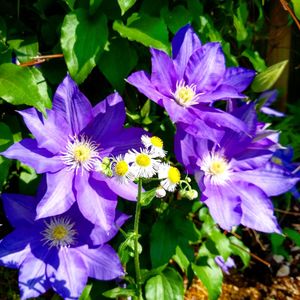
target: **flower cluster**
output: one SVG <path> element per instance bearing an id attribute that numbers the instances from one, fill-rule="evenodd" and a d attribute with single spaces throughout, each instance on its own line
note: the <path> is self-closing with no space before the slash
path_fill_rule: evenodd
<path id="1" fill-rule="evenodd" d="M 177 32 L 172 41 L 172 58 L 162 51 L 151 49 L 152 59 L 152 71 L 151 76 L 142 70 L 130 75 L 127 81 L 156 103 L 165 108 L 171 119 L 176 125 L 176 132 L 174 148 L 177 160 L 183 164 L 189 174 L 194 175 L 202 194 L 201 199 L 209 208 L 211 214 L 215 220 L 223 229 L 229 230 L 240 224 L 264 232 L 281 232 L 273 212 L 273 206 L 269 197 L 281 194 L 291 189 L 299 179 L 299 175 L 283 165 L 273 163 L 274 152 L 282 147 L 278 142 L 279 133 L 267 129 L 267 125 L 258 121 L 255 104 L 260 103 L 261 99 L 252 103 L 240 100 L 247 97 L 242 93 L 252 81 L 255 75 L 254 71 L 238 67 L 226 68 L 224 55 L 220 43 L 208 43 L 202 46 L 199 39 L 189 24 Z M 226 100 L 228 109 L 224 111 L 213 107 L 214 103 L 219 100 Z M 265 106 L 269 105 L 274 99 L 274 93 L 268 93 L 260 97 L 268 100 Z"/>

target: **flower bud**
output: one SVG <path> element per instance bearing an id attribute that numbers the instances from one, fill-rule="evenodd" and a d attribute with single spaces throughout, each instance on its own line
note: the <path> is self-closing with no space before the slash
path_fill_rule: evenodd
<path id="1" fill-rule="evenodd" d="M 161 188 L 163 187 L 158 187 L 156 190 L 155 196 L 158 198 L 162 198 L 166 196 L 166 192 L 165 189 Z"/>
<path id="2" fill-rule="evenodd" d="M 196 190 L 192 189 L 193 190 L 188 191 L 185 193 L 185 197 L 189 199 L 189 200 L 193 200 L 197 198 L 198 198 L 198 192 Z"/>

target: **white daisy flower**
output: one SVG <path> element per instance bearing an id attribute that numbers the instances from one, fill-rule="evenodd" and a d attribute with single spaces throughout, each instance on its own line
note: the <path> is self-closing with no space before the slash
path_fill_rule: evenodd
<path id="1" fill-rule="evenodd" d="M 151 136 L 145 135 L 144 134 L 141 138 L 141 140 L 143 144 L 146 148 L 150 150 L 150 152 L 157 156 L 158 157 L 165 157 L 165 156 L 167 152 L 164 150 L 163 149 L 163 142 L 159 137 L 155 136 L 149 137 Z"/>
<path id="2" fill-rule="evenodd" d="M 113 172 L 114 176 L 118 181 L 119 183 L 124 184 L 128 183 L 129 181 L 133 181 L 135 178 L 131 170 L 130 164 L 128 158 L 128 154 L 125 154 L 125 156 L 121 155 L 119 155 L 113 160 L 112 167 Z"/>
<path id="3" fill-rule="evenodd" d="M 181 175 L 180 176 L 180 171 L 175 167 L 171 166 L 168 164 L 162 164 L 158 172 L 158 177 L 159 179 L 163 179 L 160 184 L 166 190 L 172 192 L 174 192 L 176 188 L 180 181 Z"/>
<path id="4" fill-rule="evenodd" d="M 146 178 L 150 178 L 154 176 L 157 172 L 157 171 L 160 166 L 160 162 L 155 159 L 156 157 L 151 151 L 144 149 L 140 149 L 140 152 L 139 152 L 135 150 L 130 150 L 127 155 L 128 155 L 128 162 L 131 163 L 131 168 L 132 172 L 135 177 L 136 178 L 141 177 Z"/>

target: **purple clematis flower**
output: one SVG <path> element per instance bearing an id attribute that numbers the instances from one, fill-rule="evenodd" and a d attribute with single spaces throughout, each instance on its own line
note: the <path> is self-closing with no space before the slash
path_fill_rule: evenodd
<path id="1" fill-rule="evenodd" d="M 231 115 L 213 107 L 212 104 L 217 100 L 226 100 L 232 98 L 246 98 L 242 93 L 252 81 L 255 75 L 254 71 L 239 67 L 234 67 L 226 68 L 224 55 L 222 51 L 220 43 L 208 43 L 202 46 L 199 39 L 189 24 L 177 31 L 172 42 L 172 59 L 165 52 L 155 49 L 151 49 L 152 59 L 152 73 L 150 75 L 143 71 L 139 71 L 134 73 L 127 78 L 128 82 L 138 88 L 139 91 L 144 94 L 158 104 L 165 108 L 173 122 L 181 125 L 184 129 L 188 133 L 198 137 L 211 139 L 217 141 L 221 138 L 222 134 L 220 126 L 230 128 L 236 131 L 247 131 L 245 124 Z"/>
<path id="2" fill-rule="evenodd" d="M 269 107 L 270 106 L 275 102 L 278 96 L 278 91 L 276 90 L 269 90 L 262 93 L 257 100 L 258 104 L 261 102 L 263 102 L 263 104 L 260 110 L 262 112 L 265 114 L 278 117 L 284 117 L 285 115 L 284 113 L 280 112 Z"/>
<path id="3" fill-rule="evenodd" d="M 234 226 L 241 224 L 262 232 L 281 232 L 273 213 L 273 206 L 269 197 L 281 194 L 291 189 L 299 179 L 285 169 L 275 164 L 270 161 L 276 148 L 278 134 L 268 130 L 262 131 L 261 124 L 256 122 L 256 114 L 253 103 L 245 105 L 233 112 L 236 116 L 241 118 L 251 129 L 251 137 L 242 133 L 238 133 L 228 129 L 218 144 L 208 140 L 198 139 L 182 131 L 178 130 L 175 141 L 175 148 L 177 159 L 184 164 L 189 172 L 194 175 L 202 193 L 202 200 L 208 207 L 213 218 L 224 230 L 230 230 Z"/>
<path id="4" fill-rule="evenodd" d="M 35 209 L 38 202 L 37 198 L 23 195 L 3 194 L 2 197 L 5 211 L 7 217 L 15 229 L 0 242 L 0 265 L 19 269 L 19 286 L 22 299 L 36 297 L 52 288 L 65 299 L 79 299 L 89 277 L 101 280 L 112 280 L 124 275 L 121 263 L 115 251 L 109 245 L 103 244 L 115 235 L 119 228 L 129 216 L 122 214 L 117 216 L 114 224 L 108 233 L 101 227 L 94 225 L 81 216 L 76 204 L 66 213 L 53 217 L 35 220 Z"/>
<path id="5" fill-rule="evenodd" d="M 20 112 L 27 126 L 36 139 L 25 139 L 13 145 L 1 154 L 9 158 L 17 159 L 34 168 L 37 173 L 46 173 L 47 191 L 37 207 L 37 218 L 42 218 L 63 213 L 69 209 L 76 200 L 82 214 L 90 221 L 95 224 L 100 225 L 108 231 L 114 220 L 117 201 L 117 194 L 128 200 L 135 200 L 137 193 L 136 185 L 132 183 L 121 185 L 113 178 L 109 178 L 95 171 L 97 165 L 104 157 L 124 153 L 129 149 L 141 147 L 141 137 L 144 131 L 138 128 L 124 128 L 125 117 L 125 108 L 121 97 L 116 93 L 109 96 L 93 108 L 88 100 L 79 90 L 75 82 L 68 75 L 59 86 L 54 97 L 52 110 L 47 110 L 47 119 L 35 109 L 31 108 Z"/>
<path id="6" fill-rule="evenodd" d="M 215 259 L 216 264 L 221 268 L 224 273 L 229 274 L 229 270 L 234 267 L 236 267 L 234 260 L 230 257 L 227 258 L 226 262 L 225 262 L 223 257 L 221 256 L 216 256 Z"/>

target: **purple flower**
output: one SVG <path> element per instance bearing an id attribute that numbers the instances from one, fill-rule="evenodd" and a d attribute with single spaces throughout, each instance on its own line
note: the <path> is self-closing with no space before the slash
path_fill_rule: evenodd
<path id="1" fill-rule="evenodd" d="M 236 267 L 234 260 L 230 257 L 227 258 L 226 262 L 225 262 L 223 257 L 221 256 L 216 256 L 215 259 L 216 264 L 227 274 L 229 274 L 229 269 L 235 267 Z"/>
<path id="2" fill-rule="evenodd" d="M 217 100 L 235 98 L 246 98 L 242 93 L 252 81 L 255 75 L 254 71 L 238 67 L 234 67 L 226 68 L 224 55 L 222 51 L 220 43 L 208 43 L 202 46 L 199 39 L 189 24 L 177 31 L 172 42 L 172 58 L 162 51 L 155 49 L 150 49 L 152 56 L 152 73 L 150 75 L 143 71 L 139 71 L 128 77 L 127 81 L 152 100 L 166 109 L 171 119 L 175 123 L 179 123 L 188 133 L 201 138 L 207 138 L 218 141 L 222 135 L 220 126 L 230 128 L 236 131 L 247 131 L 245 124 L 231 115 L 224 112 L 211 106 Z"/>
<path id="3" fill-rule="evenodd" d="M 119 228 L 128 217 L 122 214 L 117 217 L 116 222 L 109 232 L 105 232 L 101 227 L 93 225 L 82 216 L 75 204 L 67 213 L 53 217 L 35 220 L 35 210 L 37 202 L 37 198 L 22 195 L 4 194 L 2 196 L 5 211 L 7 217 L 15 229 L 0 242 L 0 264 L 4 266 L 19 269 L 19 286 L 21 294 L 21 300 L 37 296 L 52 288 L 65 299 L 78 299 L 82 292 L 89 277 L 101 280 L 111 280 L 125 275 L 116 252 L 108 245 L 103 244 L 115 235 Z"/>
<path id="4" fill-rule="evenodd" d="M 63 213 L 69 209 L 76 200 L 82 214 L 90 221 L 95 224 L 100 225 L 108 231 L 114 220 L 117 201 L 117 194 L 129 200 L 135 200 L 137 192 L 136 184 L 121 185 L 113 178 L 109 178 L 95 171 L 95 167 L 104 157 L 123 153 L 132 148 L 137 148 L 141 146 L 140 138 L 144 131 L 138 128 L 124 128 L 125 117 L 125 108 L 121 97 L 116 93 L 109 96 L 93 108 L 88 100 L 79 90 L 77 86 L 70 76 L 67 76 L 59 86 L 54 97 L 52 110 L 47 110 L 47 118 L 43 116 L 35 109 L 31 108 L 20 112 L 27 126 L 36 139 L 25 139 L 13 145 L 1 154 L 7 157 L 17 159 L 34 168 L 37 173 L 46 173 L 47 191 L 37 207 L 37 218 L 42 218 Z"/>
<path id="5" fill-rule="evenodd" d="M 194 174 L 202 193 L 202 200 L 208 207 L 213 218 L 224 230 L 231 230 L 232 227 L 240 224 L 264 232 L 281 232 L 273 213 L 273 206 L 269 197 L 281 194 L 291 189 L 299 179 L 294 176 L 287 170 L 271 162 L 270 160 L 276 149 L 278 134 L 273 131 L 262 129 L 262 124 L 256 122 L 256 113 L 253 104 L 245 105 L 233 112 L 236 116 L 241 118 L 251 130 L 251 136 L 235 132 L 228 129 L 218 144 L 208 140 L 198 139 L 182 131 L 178 130 L 175 141 L 175 148 L 177 159 L 185 165 L 190 174 Z"/>
<path id="6" fill-rule="evenodd" d="M 284 113 L 277 111 L 269 107 L 270 106 L 275 102 L 278 96 L 278 91 L 276 90 L 270 90 L 262 93 L 257 100 L 258 104 L 260 104 L 260 102 L 263 102 L 263 105 L 262 105 L 260 110 L 265 114 L 278 117 L 284 117 L 285 115 Z"/>

